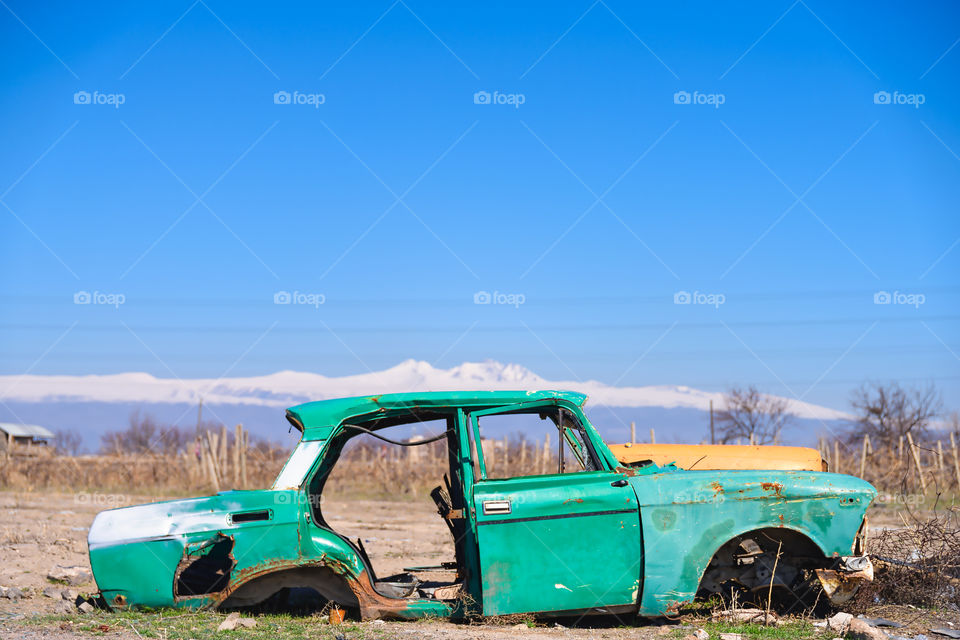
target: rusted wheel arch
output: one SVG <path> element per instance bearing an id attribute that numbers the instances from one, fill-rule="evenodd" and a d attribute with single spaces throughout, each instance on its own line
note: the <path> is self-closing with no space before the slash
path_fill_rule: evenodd
<path id="1" fill-rule="evenodd" d="M 769 556 L 778 556 L 773 567 L 758 566 L 754 571 L 753 580 L 742 586 L 747 589 L 760 590 L 765 594 L 770 585 L 781 591 L 789 594 L 796 604 L 809 605 L 809 588 L 805 586 L 804 571 L 824 566 L 828 559 L 817 543 L 801 531 L 783 527 L 755 529 L 738 535 L 719 546 L 702 574 L 698 589 L 698 595 L 720 593 L 719 585 L 734 581 L 750 570 L 736 567 L 737 556 L 769 560 Z M 785 586 L 774 581 L 774 573 L 782 580 L 787 577 Z M 749 549 L 751 540 L 758 548 L 751 554 Z"/>

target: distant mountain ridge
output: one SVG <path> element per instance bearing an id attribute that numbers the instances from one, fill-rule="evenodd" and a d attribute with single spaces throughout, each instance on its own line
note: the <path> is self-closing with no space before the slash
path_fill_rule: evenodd
<path id="1" fill-rule="evenodd" d="M 724 406 L 723 394 L 681 386 L 660 385 L 636 387 L 616 386 L 593 380 L 581 382 L 545 379 L 519 364 L 492 361 L 466 362 L 448 369 L 437 368 L 424 361 L 409 359 L 385 370 L 337 377 L 308 372 L 282 371 L 262 376 L 213 379 L 158 378 L 146 373 L 137 372 L 103 375 L 42 375 L 0 376 L 0 396 L 5 402 L 28 403 L 105 403 L 159 405 L 168 404 L 196 405 L 202 398 L 205 405 L 239 405 L 282 408 L 308 401 L 350 396 L 395 392 L 490 389 L 570 389 L 589 394 L 588 407 L 651 408 L 708 410 L 712 400 L 717 411 Z M 836 422 L 850 417 L 845 412 L 785 397 L 790 413 L 798 418 Z"/>

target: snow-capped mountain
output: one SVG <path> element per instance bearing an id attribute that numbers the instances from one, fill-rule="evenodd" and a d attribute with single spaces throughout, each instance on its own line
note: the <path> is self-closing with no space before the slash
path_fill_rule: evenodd
<path id="1" fill-rule="evenodd" d="M 52 375 L 0 376 L 0 399 L 7 403 L 112 403 L 152 405 L 163 404 L 196 405 L 202 398 L 204 405 L 239 405 L 281 408 L 308 401 L 340 397 L 395 392 L 483 389 L 569 389 L 589 394 L 588 407 L 651 408 L 708 410 L 711 399 L 716 409 L 723 408 L 723 395 L 682 386 L 665 386 L 621 387 L 594 381 L 547 380 L 518 364 L 503 364 L 495 361 L 467 362 L 448 369 L 439 369 L 426 362 L 411 359 L 385 370 L 338 377 L 329 377 L 316 373 L 285 371 L 257 377 L 209 379 L 158 378 L 146 373 L 74 376 Z M 830 421 L 848 418 L 844 412 L 788 398 L 789 409 L 797 418 Z"/>

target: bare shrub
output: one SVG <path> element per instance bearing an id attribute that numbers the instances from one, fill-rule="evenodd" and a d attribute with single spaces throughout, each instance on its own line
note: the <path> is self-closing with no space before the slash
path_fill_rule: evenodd
<path id="1" fill-rule="evenodd" d="M 920 513 L 910 510 L 901 513 L 903 527 L 885 529 L 870 542 L 870 551 L 876 565 L 876 579 L 857 597 L 862 607 L 875 602 L 905 604 L 927 607 L 960 606 L 960 507 L 951 507 Z"/>
<path id="2" fill-rule="evenodd" d="M 54 447 L 55 451 L 58 455 L 73 456 L 79 455 L 83 450 L 83 444 L 81 435 L 77 431 L 70 429 L 57 430 L 54 442 Z"/>

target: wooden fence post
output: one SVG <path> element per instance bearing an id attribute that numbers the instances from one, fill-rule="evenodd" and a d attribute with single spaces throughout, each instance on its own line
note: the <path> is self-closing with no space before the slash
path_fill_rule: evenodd
<path id="1" fill-rule="evenodd" d="M 958 460 L 958 451 L 956 442 L 955 437 L 953 432 L 951 432 L 950 437 L 951 441 L 951 445 L 953 456 L 954 470 L 958 488 L 960 488 L 960 460 Z"/>
<path id="2" fill-rule="evenodd" d="M 229 464 L 228 451 L 228 434 L 226 424 L 221 425 L 220 443 L 220 448 L 218 458 L 220 477 L 225 483 L 229 480 L 227 476 Z"/>
<path id="3" fill-rule="evenodd" d="M 926 483 L 917 450 L 915 446 L 910 432 L 907 432 L 906 436 L 909 444 L 910 449 L 917 471 L 918 477 L 920 482 L 921 490 L 924 494 L 926 491 Z"/>
<path id="4" fill-rule="evenodd" d="M 240 456 L 241 456 L 241 488 L 247 488 L 247 453 L 249 437 L 249 433 L 245 431 L 242 431 L 242 440 Z"/>
<path id="5" fill-rule="evenodd" d="M 861 456 L 859 473 L 859 477 L 863 478 L 865 473 L 865 469 L 867 453 L 867 450 L 869 442 L 869 437 L 865 433 L 863 441 Z"/>
<path id="6" fill-rule="evenodd" d="M 242 439 L 243 429 L 242 425 L 238 423 L 235 427 L 233 456 L 233 482 L 234 488 L 239 488 L 240 476 L 240 452 Z"/>

